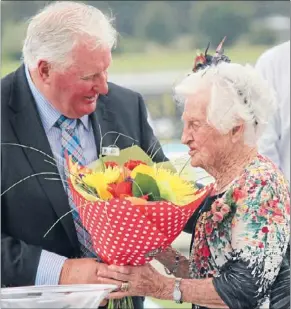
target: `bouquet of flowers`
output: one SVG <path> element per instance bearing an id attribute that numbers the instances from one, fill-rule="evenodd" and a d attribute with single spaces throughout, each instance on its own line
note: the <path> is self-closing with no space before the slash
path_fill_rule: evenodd
<path id="1" fill-rule="evenodd" d="M 184 179 L 175 169 L 169 161 L 156 164 L 151 159 L 139 146 L 133 146 L 120 151 L 119 156 L 106 156 L 101 158 L 88 167 L 84 167 L 75 162 L 67 155 L 67 162 L 69 169 L 69 184 L 75 204 L 79 210 L 80 217 L 84 226 L 91 236 L 93 245 L 96 252 L 106 264 L 127 265 L 141 265 L 152 260 L 156 254 L 162 251 L 171 244 L 182 231 L 188 220 L 211 190 L 211 185 L 198 190 L 194 182 Z"/>

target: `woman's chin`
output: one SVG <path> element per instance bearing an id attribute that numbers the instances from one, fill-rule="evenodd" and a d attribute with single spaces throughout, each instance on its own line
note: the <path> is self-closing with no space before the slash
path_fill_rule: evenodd
<path id="1" fill-rule="evenodd" d="M 192 167 L 200 167 L 200 160 L 196 159 L 198 158 L 192 157 L 190 163 Z"/>
<path id="2" fill-rule="evenodd" d="M 198 153 L 197 153 L 191 157 L 191 159 L 190 163 L 192 167 L 196 168 L 200 168 L 204 169 L 205 165 L 203 164 L 204 162 Z"/>

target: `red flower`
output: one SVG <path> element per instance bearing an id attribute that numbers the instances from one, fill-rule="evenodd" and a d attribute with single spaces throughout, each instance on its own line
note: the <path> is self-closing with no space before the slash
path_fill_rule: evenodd
<path id="1" fill-rule="evenodd" d="M 205 257 L 209 257 L 210 255 L 210 251 L 207 245 L 204 245 L 202 249 L 202 255 Z"/>
<path id="2" fill-rule="evenodd" d="M 145 162 L 138 160 L 131 160 L 127 161 L 124 165 L 124 167 L 129 168 L 127 169 L 132 170 L 137 166 L 142 164 L 147 165 Z"/>
<path id="3" fill-rule="evenodd" d="M 129 181 L 124 181 L 117 184 L 110 184 L 108 187 L 108 191 L 112 194 L 114 198 L 118 198 L 126 196 L 132 196 L 132 183 Z"/>
<path id="4" fill-rule="evenodd" d="M 221 222 L 223 219 L 223 214 L 220 212 L 216 212 L 214 213 L 212 218 L 214 222 Z"/>
<path id="5" fill-rule="evenodd" d="M 264 248 L 264 245 L 261 241 L 259 244 L 259 248 Z"/>
<path id="6" fill-rule="evenodd" d="M 268 227 L 265 226 L 260 230 L 264 233 L 268 233 L 269 231 Z"/>
<path id="7" fill-rule="evenodd" d="M 287 214 L 290 215 L 290 203 L 287 202 L 285 206 L 286 208 Z"/>
<path id="8" fill-rule="evenodd" d="M 148 200 L 149 196 L 148 194 L 144 195 L 143 195 L 139 198 L 143 199 Z"/>
<path id="9" fill-rule="evenodd" d="M 239 189 L 240 188 L 235 188 L 233 192 L 233 195 L 232 196 L 235 202 L 236 202 L 241 199 L 245 197 L 246 196 L 245 192 Z"/>
<path id="10" fill-rule="evenodd" d="M 112 168 L 118 166 L 118 164 L 117 163 L 112 161 L 107 161 L 109 162 L 105 162 L 104 164 L 106 168 L 111 167 Z"/>
<path id="11" fill-rule="evenodd" d="M 212 233 L 213 229 L 213 227 L 211 223 L 207 222 L 205 226 L 205 230 L 207 235 L 210 235 Z"/>

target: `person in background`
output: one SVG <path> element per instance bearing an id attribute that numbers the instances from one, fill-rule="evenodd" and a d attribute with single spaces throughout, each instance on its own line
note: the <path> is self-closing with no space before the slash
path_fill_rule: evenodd
<path id="1" fill-rule="evenodd" d="M 290 41 L 287 41 L 272 48 L 264 52 L 259 58 L 256 64 L 256 68 L 276 91 L 277 101 L 278 105 L 266 129 L 258 143 L 258 148 L 260 153 L 270 158 L 283 172 L 290 184 Z"/>
<path id="2" fill-rule="evenodd" d="M 3 194 L 1 198 L 1 284 L 5 287 L 31 285 L 79 284 L 99 283 L 99 271 L 107 266 L 101 262 L 94 252 L 89 235 L 82 226 L 78 213 L 72 202 L 65 182 L 45 179 L 50 177 L 64 179 L 65 175 L 64 151 L 68 151 L 83 165 L 89 164 L 103 154 L 103 147 L 110 147 L 114 145 L 121 149 L 137 144 L 145 151 L 150 151 L 156 154 L 153 160 L 159 162 L 166 159 L 158 141 L 148 123 L 145 104 L 140 94 L 107 81 L 107 71 L 111 63 L 111 50 L 116 45 L 117 33 L 112 24 L 112 20 L 95 7 L 81 3 L 65 1 L 53 2 L 30 19 L 23 48 L 24 63 L 14 72 L 3 78 L 1 82 L 1 190 Z M 134 298 L 134 308 L 143 308 L 142 298 Z M 5 191 L 20 180 L 33 175 L 9 191 Z M 44 238 L 44 236 L 57 220 L 67 213 L 51 230 Z M 15 144 L 23 145 L 30 148 L 15 146 Z"/>

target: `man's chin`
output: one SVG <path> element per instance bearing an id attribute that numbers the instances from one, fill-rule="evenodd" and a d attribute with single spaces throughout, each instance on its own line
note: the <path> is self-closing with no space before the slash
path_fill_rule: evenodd
<path id="1" fill-rule="evenodd" d="M 85 106 L 86 107 L 79 111 L 78 112 L 79 117 L 77 118 L 80 118 L 86 115 L 90 115 L 92 113 L 96 110 L 97 105 L 96 103 L 92 103 L 92 104 Z"/>

